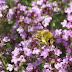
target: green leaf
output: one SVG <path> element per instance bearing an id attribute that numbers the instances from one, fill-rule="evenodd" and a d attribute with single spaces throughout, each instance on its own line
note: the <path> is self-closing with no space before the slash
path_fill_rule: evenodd
<path id="1" fill-rule="evenodd" d="M 55 23 L 53 23 L 53 27 L 55 27 Z"/>
<path id="2" fill-rule="evenodd" d="M 70 53 L 66 53 L 66 56 L 70 55 L 68 54 Z"/>
<path id="3" fill-rule="evenodd" d="M 37 67 L 38 69 L 42 69 L 45 63 L 45 61 L 43 61 L 42 64 L 38 65 Z"/>
<path id="4" fill-rule="evenodd" d="M 11 46 L 10 43 L 6 43 L 6 46 L 9 47 Z"/>
<path id="5" fill-rule="evenodd" d="M 9 21 L 8 24 L 13 24 L 15 22 L 13 21 Z"/>
<path id="6" fill-rule="evenodd" d="M 0 58 L 2 55 L 2 53 L 0 53 Z"/>

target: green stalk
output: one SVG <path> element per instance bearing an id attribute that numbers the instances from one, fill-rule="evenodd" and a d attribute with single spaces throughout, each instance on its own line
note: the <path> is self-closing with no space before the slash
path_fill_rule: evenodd
<path id="1" fill-rule="evenodd" d="M 7 70 L 7 68 L 6 64 L 3 58 L 1 57 L 0 59 L 5 69 L 5 72 L 9 72 Z"/>

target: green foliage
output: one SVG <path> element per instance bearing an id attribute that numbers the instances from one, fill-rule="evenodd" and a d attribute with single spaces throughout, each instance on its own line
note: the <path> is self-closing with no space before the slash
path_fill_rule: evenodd
<path id="1" fill-rule="evenodd" d="M 12 21 L 9 21 L 8 24 L 14 24 L 14 23 L 13 19 Z"/>
<path id="2" fill-rule="evenodd" d="M 55 12 L 51 23 L 51 27 L 56 28 L 54 29 L 58 28 L 57 29 L 63 28 L 62 27 L 60 23 L 65 19 L 66 19 L 66 14 L 63 13 L 63 14 L 60 12 L 56 12 L 56 14 Z"/>
<path id="3" fill-rule="evenodd" d="M 32 60 L 32 61 L 36 61 L 37 58 L 35 56 Z"/>
<path id="4" fill-rule="evenodd" d="M 42 70 L 45 63 L 45 61 L 43 61 L 42 64 L 38 65 L 37 68 L 37 69 L 41 69 Z"/>
<path id="5" fill-rule="evenodd" d="M 10 43 L 6 43 L 6 46 L 9 48 L 11 46 Z"/>

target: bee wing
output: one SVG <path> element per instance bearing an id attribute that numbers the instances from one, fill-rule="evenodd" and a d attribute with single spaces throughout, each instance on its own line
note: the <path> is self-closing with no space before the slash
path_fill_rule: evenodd
<path id="1" fill-rule="evenodd" d="M 39 30 L 40 31 L 42 30 L 40 29 L 34 29 L 34 30 L 29 32 L 32 34 L 37 34 Z"/>

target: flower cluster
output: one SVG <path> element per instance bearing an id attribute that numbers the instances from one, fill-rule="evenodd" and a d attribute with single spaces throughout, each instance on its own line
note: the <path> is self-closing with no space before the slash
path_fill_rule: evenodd
<path id="1" fill-rule="evenodd" d="M 0 17 L 4 16 L 3 15 L 3 13 L 5 13 L 6 8 L 7 8 L 9 7 L 5 4 L 5 0 L 0 0 Z"/>
<path id="2" fill-rule="evenodd" d="M 70 1 L 64 0 L 60 1 L 46 0 L 41 0 L 31 1 L 31 5 L 29 2 L 28 4 L 22 0 L 23 1 L 18 0 L 15 0 L 7 2 L 4 0 L 0 0 L 0 13 L 1 23 L 0 27 L 2 30 L 2 32 L 0 32 L 0 72 L 72 72 L 72 37 L 72 5 L 72 1 L 68 0 Z M 47 42 L 48 40 L 50 44 L 45 44 L 41 41 L 37 40 L 34 36 L 38 30 L 46 30 L 52 33 L 53 37 L 54 43 L 51 43 L 51 39 L 46 40 Z M 6 15 L 6 16 L 3 15 L 7 14 Z M 10 3 L 13 2 L 12 4 Z"/>

